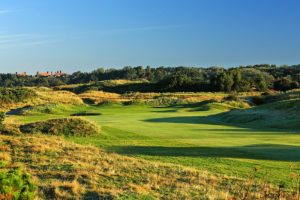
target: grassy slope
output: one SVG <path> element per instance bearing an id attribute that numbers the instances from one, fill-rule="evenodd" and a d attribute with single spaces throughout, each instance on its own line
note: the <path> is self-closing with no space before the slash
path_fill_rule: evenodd
<path id="1" fill-rule="evenodd" d="M 254 125 L 244 128 L 223 124 L 208 116 L 223 112 L 223 107 L 219 105 L 201 109 L 194 107 L 182 107 L 156 108 L 140 105 L 125 106 L 117 105 L 110 105 L 101 107 L 79 107 L 78 111 L 85 109 L 91 110 L 94 112 L 101 112 L 102 116 L 91 116 L 87 118 L 100 124 L 103 129 L 101 136 L 86 138 L 68 138 L 82 144 L 92 144 L 106 149 L 115 152 L 148 159 L 180 164 L 186 166 L 191 166 L 200 169 L 208 170 L 212 172 L 242 177 L 252 176 L 254 174 L 253 169 L 259 169 L 255 172 L 255 176 L 264 177 L 269 181 L 277 184 L 283 181 L 289 185 L 291 182 L 290 174 L 291 170 L 299 173 L 300 149 L 300 135 L 292 131 L 260 128 Z M 18 117 L 18 120 L 26 122 L 35 121 L 48 118 L 59 117 L 70 114 L 70 111 L 63 114 L 55 115 L 46 115 L 42 114 L 38 116 Z"/>
<path id="2" fill-rule="evenodd" d="M 247 181 L 235 178 L 215 176 L 203 171 L 167 164 L 146 161 L 108 153 L 94 147 L 77 145 L 53 136 L 0 136 L 0 159 L 1 163 L 5 162 L 8 169 L 20 165 L 28 172 L 32 175 L 34 183 L 38 186 L 38 197 L 42 199 L 155 199 L 232 199 L 233 196 L 238 199 L 276 199 L 278 193 L 277 189 L 264 184 L 264 187 L 257 186 L 258 183 L 251 180 Z"/>
<path id="3" fill-rule="evenodd" d="M 299 133 L 300 127 L 300 120 L 299 116 L 300 112 L 300 99 L 294 99 L 290 100 L 286 100 L 270 103 L 260 106 L 254 107 L 250 109 L 244 110 L 236 110 L 225 113 L 215 116 L 216 119 L 226 122 L 235 124 L 239 124 L 243 126 L 256 126 L 283 129 L 298 130 Z"/>

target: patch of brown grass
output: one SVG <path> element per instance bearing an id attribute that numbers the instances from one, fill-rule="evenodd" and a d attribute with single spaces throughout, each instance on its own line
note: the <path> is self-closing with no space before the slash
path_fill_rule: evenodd
<path id="1" fill-rule="evenodd" d="M 112 80 L 102 81 L 108 83 L 108 84 L 121 85 L 130 84 L 145 83 L 149 82 L 149 81 L 145 79 L 139 80 L 133 80 L 119 79 L 115 79 L 117 80 Z"/>
<path id="2" fill-rule="evenodd" d="M 122 96 L 118 94 L 114 93 L 105 92 L 101 91 L 88 91 L 78 95 L 78 96 L 84 100 L 88 100 L 94 103 L 94 104 L 98 104 L 106 101 L 117 102 L 127 101 L 125 100 L 127 99 L 122 98 Z"/>
<path id="3" fill-rule="evenodd" d="M 49 103 L 56 103 L 74 105 L 79 105 L 83 104 L 83 103 L 82 99 L 75 94 L 71 92 L 67 91 L 60 91 L 48 90 L 44 91 L 42 90 L 38 90 L 35 92 L 39 95 L 38 96 L 40 102 L 41 100 L 42 104 Z"/>

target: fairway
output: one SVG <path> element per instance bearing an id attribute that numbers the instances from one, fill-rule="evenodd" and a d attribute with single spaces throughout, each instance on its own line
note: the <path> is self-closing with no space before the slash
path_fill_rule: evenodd
<path id="1" fill-rule="evenodd" d="M 92 144 L 106 149 L 110 151 L 137 157 L 153 160 L 158 160 L 164 162 L 177 163 L 185 166 L 189 166 L 231 176 L 246 177 L 257 177 L 264 178 L 273 183 L 279 183 L 284 182 L 289 185 L 291 181 L 291 171 L 299 171 L 300 151 L 300 134 L 293 131 L 287 131 L 254 127 L 242 128 L 235 125 L 224 124 L 215 120 L 211 115 L 217 114 L 223 111 L 217 109 L 204 111 L 198 111 L 193 108 L 181 107 L 155 108 L 143 105 L 138 105 L 124 106 L 115 104 L 101 107 L 96 107 L 88 108 L 94 111 L 103 113 L 99 116 L 91 116 L 87 118 L 101 125 L 103 130 L 101 136 L 86 138 L 69 138 L 77 143 L 86 144 Z"/>

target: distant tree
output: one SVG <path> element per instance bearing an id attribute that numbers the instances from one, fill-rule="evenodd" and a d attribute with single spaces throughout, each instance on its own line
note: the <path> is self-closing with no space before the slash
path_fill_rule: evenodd
<path id="1" fill-rule="evenodd" d="M 243 89 L 245 88 L 241 87 L 241 83 L 242 79 L 241 73 L 239 69 L 235 69 L 231 71 L 231 73 L 233 77 L 233 81 L 232 90 L 235 91 L 243 91 Z"/>
<path id="2" fill-rule="evenodd" d="M 299 83 L 295 81 L 293 81 L 287 78 L 282 78 L 284 79 L 276 80 L 274 83 L 274 89 L 277 90 L 285 91 L 293 89 L 299 88 Z"/>
<path id="3" fill-rule="evenodd" d="M 154 76 L 152 70 L 150 66 L 147 66 L 145 70 L 145 78 L 150 81 L 153 81 L 154 80 Z"/>
<path id="4" fill-rule="evenodd" d="M 230 92 L 232 91 L 232 88 L 234 84 L 233 75 L 231 72 L 225 71 L 221 73 L 217 76 L 217 83 L 218 87 L 217 85 L 219 91 Z"/>

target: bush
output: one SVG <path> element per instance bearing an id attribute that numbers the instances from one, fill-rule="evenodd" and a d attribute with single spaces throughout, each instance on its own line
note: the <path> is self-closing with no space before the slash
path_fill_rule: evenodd
<path id="1" fill-rule="evenodd" d="M 132 100 L 130 101 L 126 101 L 121 103 L 125 106 L 136 105 L 141 105 L 145 103 L 141 100 Z"/>
<path id="2" fill-rule="evenodd" d="M 153 106 L 169 106 L 183 104 L 187 103 L 187 101 L 180 99 L 176 98 L 164 97 L 159 97 L 157 98 L 156 98 L 152 100 L 146 102 L 146 104 Z"/>
<path id="3" fill-rule="evenodd" d="M 277 79 L 274 83 L 274 89 L 276 90 L 285 91 L 294 89 L 299 88 L 299 83 L 297 81 L 293 81 L 289 79 L 285 78 L 282 79 L 278 80 Z"/>
<path id="4" fill-rule="evenodd" d="M 36 187 L 32 182 L 29 175 L 25 173 L 22 173 L 20 169 L 15 169 L 8 171 L 0 172 L 0 199 L 16 199 L 20 200 L 25 199 L 29 200 L 34 198 L 35 194 Z"/>
<path id="5" fill-rule="evenodd" d="M 23 88 L 0 88 L 0 102 L 3 103 L 15 103 L 22 102 L 26 100 L 37 96 L 35 92 L 29 89 Z"/>
<path id="6" fill-rule="evenodd" d="M 232 94 L 228 95 L 226 98 L 225 96 L 225 100 L 230 101 L 238 101 L 239 100 L 238 96 L 235 95 L 235 94 Z"/>
<path id="7" fill-rule="evenodd" d="M 1 129 L 2 134 L 7 135 L 20 135 L 22 134 L 20 130 L 19 125 L 15 124 L 4 124 L 2 130 Z"/>
<path id="8" fill-rule="evenodd" d="M 3 130 L 5 118 L 6 118 L 6 113 L 4 112 L 0 112 L 0 130 Z"/>
<path id="9" fill-rule="evenodd" d="M 51 135 L 77 136 L 84 136 L 84 137 L 98 134 L 100 132 L 100 128 L 98 126 L 91 122 L 80 118 L 64 118 L 60 119 L 55 119 L 39 122 L 27 124 L 20 127 L 21 132 L 30 134 L 39 133 Z"/>

